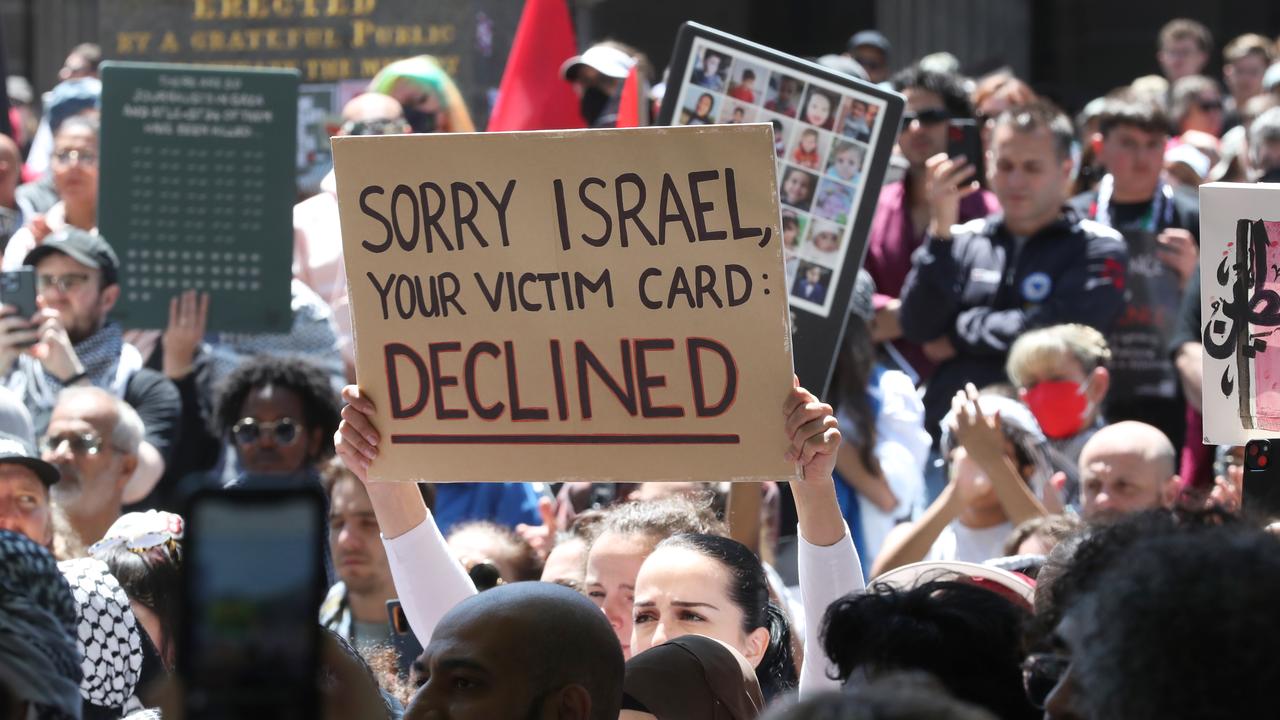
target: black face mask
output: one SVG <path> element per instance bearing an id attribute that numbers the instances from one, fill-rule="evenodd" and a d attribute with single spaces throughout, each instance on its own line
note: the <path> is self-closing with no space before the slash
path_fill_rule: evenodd
<path id="1" fill-rule="evenodd" d="M 437 131 L 438 122 L 436 113 L 422 110 L 416 107 L 403 107 L 403 111 L 405 120 L 414 133 L 432 133 Z"/>
<path id="2" fill-rule="evenodd" d="M 608 105 L 610 98 L 608 94 L 596 87 L 586 87 L 580 101 L 580 112 L 585 123 L 590 126 L 596 122 Z"/>

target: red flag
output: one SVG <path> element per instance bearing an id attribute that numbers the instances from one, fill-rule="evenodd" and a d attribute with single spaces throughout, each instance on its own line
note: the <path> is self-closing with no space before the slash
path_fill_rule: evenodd
<path id="1" fill-rule="evenodd" d="M 571 84 L 562 77 L 560 70 L 563 62 L 578 53 L 573 27 L 566 0 L 526 0 L 488 126 L 488 131 L 504 131 L 583 128 L 584 124 L 579 111 L 579 100 Z"/>
<path id="2" fill-rule="evenodd" d="M 641 80 L 638 65 L 632 67 L 625 81 L 620 94 L 616 125 L 617 128 L 640 127 L 647 125 L 642 110 L 642 105 L 646 100 L 645 83 Z"/>

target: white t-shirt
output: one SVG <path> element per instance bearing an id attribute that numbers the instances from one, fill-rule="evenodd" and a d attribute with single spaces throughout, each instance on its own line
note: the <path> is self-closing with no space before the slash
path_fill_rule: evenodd
<path id="1" fill-rule="evenodd" d="M 980 563 L 993 558 L 1003 557 L 1003 544 L 1015 528 L 1009 521 L 989 528 L 977 529 L 968 527 L 954 519 L 942 532 L 931 548 L 926 560 L 935 561 L 956 561 Z"/>

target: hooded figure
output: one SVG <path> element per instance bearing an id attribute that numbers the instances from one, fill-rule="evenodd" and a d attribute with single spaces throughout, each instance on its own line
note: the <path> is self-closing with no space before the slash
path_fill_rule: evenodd
<path id="1" fill-rule="evenodd" d="M 0 683 L 21 701 L 35 707 L 37 717 L 43 720 L 63 720 L 81 717 L 80 683 L 82 675 L 80 664 L 81 656 L 75 642 L 76 611 L 70 590 L 60 574 L 53 556 L 26 536 L 0 529 Z"/>

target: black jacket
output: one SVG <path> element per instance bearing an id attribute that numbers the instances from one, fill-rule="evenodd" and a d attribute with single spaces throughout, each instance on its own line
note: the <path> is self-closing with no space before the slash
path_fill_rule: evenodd
<path id="1" fill-rule="evenodd" d="M 952 397 L 969 381 L 978 386 L 1007 381 L 1004 368 L 1007 352 L 1016 338 L 1027 330 L 1063 323 L 1084 323 L 1106 333 L 1122 310 L 1128 258 L 1125 243 L 1118 233 L 1067 208 L 1059 219 L 1026 240 L 1020 252 L 1000 213 L 955 228 L 951 241 L 929 237 L 913 256 L 913 267 L 905 280 L 900 316 L 904 337 L 920 344 L 946 336 L 956 348 L 957 356 L 941 365 L 927 386 L 925 401 L 927 428 L 937 441 L 940 422 L 949 409 Z"/>

